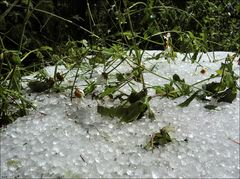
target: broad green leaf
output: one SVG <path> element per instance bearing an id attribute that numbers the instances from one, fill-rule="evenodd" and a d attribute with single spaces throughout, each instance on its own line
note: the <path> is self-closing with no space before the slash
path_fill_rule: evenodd
<path id="1" fill-rule="evenodd" d="M 100 114 L 104 116 L 108 116 L 112 118 L 115 117 L 119 117 L 121 116 L 117 116 L 116 109 L 117 108 L 111 107 L 110 108 L 98 105 L 97 108 L 97 112 Z"/>
<path id="2" fill-rule="evenodd" d="M 221 85 L 220 83 L 216 82 L 211 82 L 213 83 L 209 83 L 202 86 L 204 87 L 201 87 L 205 90 L 210 92 L 214 94 L 215 93 L 218 91 Z"/>
<path id="3" fill-rule="evenodd" d="M 237 93 L 236 89 L 229 88 L 223 92 L 216 94 L 218 95 L 213 96 L 219 100 L 216 101 L 221 102 L 225 102 L 232 103 L 232 101 L 236 98 L 237 94 Z"/>
<path id="4" fill-rule="evenodd" d="M 117 117 L 121 119 L 121 121 L 127 122 L 131 122 L 140 119 L 144 114 L 147 109 L 147 104 L 140 100 L 138 101 L 136 101 L 136 102 L 129 105 L 129 104 L 122 105 L 115 107 L 110 107 L 110 108 L 102 106 L 98 106 L 96 111 L 102 115 L 107 116 L 114 118 L 112 117 Z"/>
<path id="5" fill-rule="evenodd" d="M 145 89 L 143 90 L 141 90 L 141 91 L 137 93 L 138 92 L 134 91 L 129 95 L 128 100 L 130 103 L 133 103 L 141 99 L 144 99 L 147 95 L 147 90 Z"/>
<path id="6" fill-rule="evenodd" d="M 122 115 L 121 120 L 122 121 L 127 122 L 131 122 L 141 118 L 144 114 L 147 109 L 147 105 L 143 102 L 139 100 L 139 101 L 136 102 L 131 104 L 127 109 L 126 107 L 126 113 Z"/>
<path id="7" fill-rule="evenodd" d="M 53 87 L 54 83 L 54 81 L 50 78 L 44 81 L 39 81 L 37 80 L 31 81 L 28 83 L 28 87 L 32 90 L 30 91 L 37 92 L 43 92 Z"/>

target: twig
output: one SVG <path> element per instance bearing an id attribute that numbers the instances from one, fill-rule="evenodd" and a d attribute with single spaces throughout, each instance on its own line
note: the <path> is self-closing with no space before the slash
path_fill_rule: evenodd
<path id="1" fill-rule="evenodd" d="M 80 155 L 81 159 L 86 163 L 87 163 L 81 154 Z"/>
<path id="2" fill-rule="evenodd" d="M 230 138 L 229 136 L 228 139 L 235 143 L 240 145 L 240 141 L 235 140 Z"/>

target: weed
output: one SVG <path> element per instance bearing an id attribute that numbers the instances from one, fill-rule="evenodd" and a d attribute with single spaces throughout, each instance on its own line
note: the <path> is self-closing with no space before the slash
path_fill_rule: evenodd
<path id="1" fill-rule="evenodd" d="M 152 150 L 160 146 L 163 146 L 173 141 L 173 140 L 169 133 L 174 131 L 174 128 L 172 126 L 168 125 L 160 129 L 160 131 L 151 135 L 151 138 L 149 142 L 147 142 L 147 143 L 144 147 L 144 149 L 148 150 Z"/>
<path id="2" fill-rule="evenodd" d="M 33 107 L 30 102 L 26 99 L 25 98 L 22 91 L 21 83 L 22 67 L 21 69 L 22 63 L 30 54 L 39 52 L 44 51 L 51 50 L 51 48 L 47 47 L 41 47 L 43 48 L 36 49 L 24 54 L 17 50 L 11 50 L 3 49 L 3 50 L 1 54 L 0 69 L 1 74 L 2 73 L 0 82 L 1 86 L 0 91 L 1 100 L 0 102 L 1 108 L 0 112 L 1 122 L 1 126 L 5 125 L 12 122 L 13 121 L 18 117 L 19 117 L 23 116 L 27 114 L 27 108 L 29 108 Z"/>

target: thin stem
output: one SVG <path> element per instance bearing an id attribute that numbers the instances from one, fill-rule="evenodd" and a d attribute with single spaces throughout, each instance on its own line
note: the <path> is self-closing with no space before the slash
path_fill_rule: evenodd
<path id="1" fill-rule="evenodd" d="M 212 79 L 219 77 L 220 76 L 213 76 L 215 77 L 210 77 L 195 83 L 190 86 L 196 86 L 196 85 L 209 80 Z"/>
<path id="2" fill-rule="evenodd" d="M 31 16 L 30 11 L 30 1 L 32 0 L 28 0 L 28 5 L 26 14 L 23 26 L 21 37 L 19 45 L 19 53 L 21 51 L 22 47 L 23 39 L 26 27 L 28 20 L 30 17 Z"/>
<path id="3" fill-rule="evenodd" d="M 43 10 L 35 8 L 31 8 L 30 6 L 30 10 L 32 10 L 42 13 L 46 14 L 61 20 L 71 24 L 87 32 L 93 36 L 99 39 L 101 39 L 101 38 L 92 32 L 81 26 L 68 19 L 62 17 L 50 12 Z M 26 8 L 20 5 L 15 5 L 15 7 L 24 8 Z"/>
<path id="4" fill-rule="evenodd" d="M 129 22 L 132 35 L 133 49 L 134 49 L 137 60 L 137 62 L 138 66 L 141 67 L 141 64 L 142 55 L 140 55 L 139 50 L 137 47 L 136 39 L 134 38 L 136 38 L 133 27 L 130 15 L 129 9 L 126 5 L 126 3 L 124 3 L 125 6 L 127 10 L 126 9 L 128 20 Z M 145 89 L 145 84 L 143 75 L 142 70 L 143 69 L 139 68 L 138 71 L 139 75 L 140 73 L 141 82 L 142 80 L 143 89 Z"/>
<path id="5" fill-rule="evenodd" d="M 73 98 L 73 94 L 74 86 L 75 86 L 78 75 L 80 68 L 80 64 L 77 69 L 77 70 L 73 83 L 71 90 L 71 96 L 70 94 L 71 102 Z"/>

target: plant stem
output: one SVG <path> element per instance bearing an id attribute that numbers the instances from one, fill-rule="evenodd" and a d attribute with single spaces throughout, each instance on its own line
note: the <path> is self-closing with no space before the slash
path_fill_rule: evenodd
<path id="1" fill-rule="evenodd" d="M 134 38 L 136 38 L 133 27 L 130 15 L 129 8 L 127 6 L 125 0 L 124 3 L 126 10 L 129 23 L 132 36 L 133 48 L 135 52 L 136 57 L 138 66 L 139 67 L 138 72 L 140 75 L 140 76 L 142 83 L 143 89 L 145 89 L 145 84 L 143 74 L 143 72 L 141 68 L 142 55 L 140 55 L 139 50 L 137 46 L 136 39 Z"/>
<path id="2" fill-rule="evenodd" d="M 20 52 L 22 48 L 23 39 L 26 27 L 28 21 L 31 15 L 30 12 L 30 4 L 31 0 L 28 0 L 28 5 L 26 15 L 24 21 L 22 32 L 20 41 L 19 46 L 19 50 L 18 48 L 19 52 Z"/>
<path id="3" fill-rule="evenodd" d="M 77 69 L 77 70 L 73 83 L 71 90 L 71 95 L 70 96 L 72 102 L 73 96 L 73 92 L 74 88 L 78 75 L 80 68 L 80 64 Z"/>

